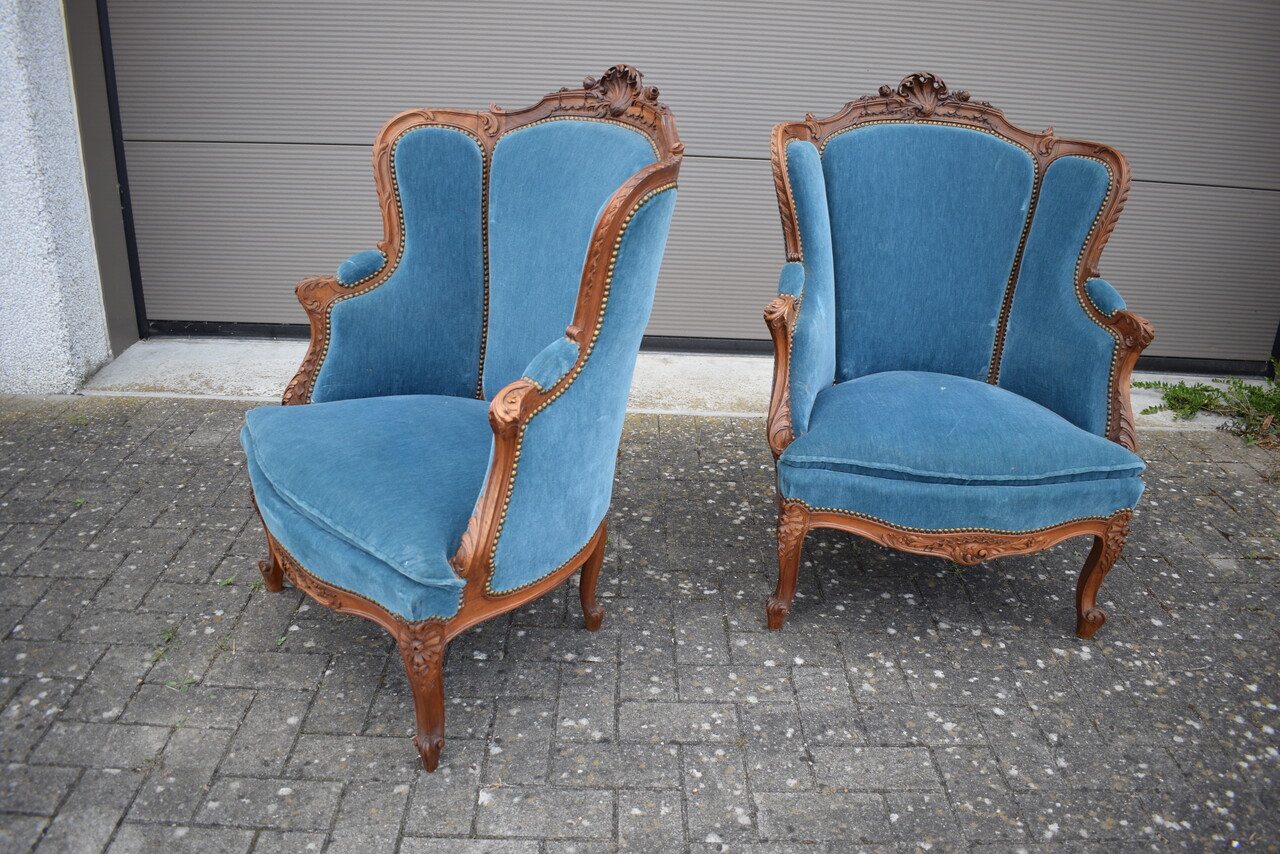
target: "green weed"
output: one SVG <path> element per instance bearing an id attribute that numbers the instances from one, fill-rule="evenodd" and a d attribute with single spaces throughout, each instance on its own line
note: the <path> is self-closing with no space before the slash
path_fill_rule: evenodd
<path id="1" fill-rule="evenodd" d="M 1259 385 L 1231 376 L 1215 379 L 1209 384 L 1170 383 L 1161 381 L 1134 382 L 1135 387 L 1162 391 L 1163 403 L 1144 409 L 1142 415 L 1170 410 L 1176 420 L 1189 419 L 1201 411 L 1223 415 L 1230 419 L 1223 428 L 1246 439 L 1249 443 L 1268 448 L 1280 448 L 1280 383 L 1277 379 L 1280 367 L 1274 357 L 1271 361 L 1272 376 Z"/>

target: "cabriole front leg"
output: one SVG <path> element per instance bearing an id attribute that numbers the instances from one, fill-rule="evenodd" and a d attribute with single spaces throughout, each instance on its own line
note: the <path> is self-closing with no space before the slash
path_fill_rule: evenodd
<path id="1" fill-rule="evenodd" d="M 398 639 L 414 700 L 417 730 L 414 742 L 419 751 L 424 769 L 430 773 L 438 766 L 439 753 L 444 744 L 445 715 L 443 681 L 443 656 L 446 644 L 444 624 L 436 621 L 423 621 L 402 624 Z"/>
<path id="2" fill-rule="evenodd" d="M 775 593 L 766 602 L 767 625 L 770 630 L 780 630 L 791 608 L 797 584 L 800 559 L 803 541 L 809 527 L 809 510 L 803 503 L 783 501 L 781 507 L 777 528 L 777 540 L 779 572 Z"/>
<path id="3" fill-rule="evenodd" d="M 1077 615 L 1077 635 L 1082 638 L 1090 639 L 1107 620 L 1107 613 L 1096 604 L 1097 593 L 1102 582 L 1122 552 L 1127 540 L 1129 523 L 1132 517 L 1132 512 L 1123 512 L 1111 517 L 1104 532 L 1095 537 L 1094 545 L 1078 578 L 1076 595 Z"/>

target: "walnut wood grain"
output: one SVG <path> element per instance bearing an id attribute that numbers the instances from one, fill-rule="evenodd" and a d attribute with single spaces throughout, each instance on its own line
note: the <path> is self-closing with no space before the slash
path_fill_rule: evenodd
<path id="1" fill-rule="evenodd" d="M 1077 635 L 1082 638 L 1091 638 L 1107 619 L 1106 612 L 1096 604 L 1096 595 L 1102 582 L 1122 552 L 1127 540 L 1132 513 L 1122 512 L 1111 517 L 1102 533 L 1095 536 L 1095 542 L 1077 581 L 1076 603 L 1077 607 Z"/>
<path id="2" fill-rule="evenodd" d="M 802 502 L 782 500 L 778 531 L 779 578 L 777 590 L 766 602 L 767 625 L 772 630 L 779 630 L 790 609 L 796 586 L 802 543 L 808 531 L 818 528 L 832 528 L 856 534 L 895 550 L 947 559 L 962 565 L 972 565 L 999 557 L 1034 553 L 1079 536 L 1095 536 L 1095 545 L 1080 574 L 1077 586 L 1077 635 L 1083 638 L 1091 637 L 1106 619 L 1106 613 L 1096 603 L 1096 595 L 1103 579 L 1123 550 L 1133 512 L 1125 510 L 1107 518 L 1080 519 L 1036 531 L 1003 533 L 985 530 L 919 531 L 895 527 L 873 519 L 826 509 L 810 509 Z"/>
<path id="3" fill-rule="evenodd" d="M 766 602 L 767 625 L 770 630 L 779 631 L 792 606 L 798 579 L 798 573 L 803 541 L 811 525 L 809 508 L 801 502 L 785 502 L 781 503 L 776 532 L 779 569 L 778 582 L 774 593 Z"/>
<path id="4" fill-rule="evenodd" d="M 788 294 L 778 295 L 765 309 L 764 317 L 770 332 L 774 353 L 774 369 L 771 398 L 766 425 L 768 442 L 775 459 L 781 454 L 794 438 L 790 407 L 789 380 L 792 335 L 799 308 L 796 298 Z"/>

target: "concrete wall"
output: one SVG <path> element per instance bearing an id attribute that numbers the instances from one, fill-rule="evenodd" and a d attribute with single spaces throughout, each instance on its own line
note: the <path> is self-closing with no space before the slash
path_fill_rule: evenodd
<path id="1" fill-rule="evenodd" d="M 70 393 L 110 358 L 102 297 L 89 214 L 70 73 L 62 5 L 58 0 L 0 0 L 0 377 L 0 393 Z"/>

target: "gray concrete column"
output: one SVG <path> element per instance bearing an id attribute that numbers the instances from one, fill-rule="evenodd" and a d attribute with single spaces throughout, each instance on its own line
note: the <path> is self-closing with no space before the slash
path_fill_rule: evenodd
<path id="1" fill-rule="evenodd" d="M 110 358 L 102 294 L 90 220 L 61 0 L 0 0 L 0 393 L 70 393 Z"/>

